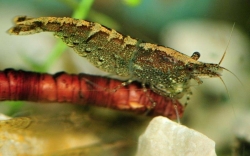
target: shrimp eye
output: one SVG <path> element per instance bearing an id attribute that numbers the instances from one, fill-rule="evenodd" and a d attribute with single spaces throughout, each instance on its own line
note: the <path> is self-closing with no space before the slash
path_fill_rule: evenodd
<path id="1" fill-rule="evenodd" d="M 194 52 L 191 57 L 192 59 L 197 60 L 200 58 L 200 53 L 198 52 Z"/>

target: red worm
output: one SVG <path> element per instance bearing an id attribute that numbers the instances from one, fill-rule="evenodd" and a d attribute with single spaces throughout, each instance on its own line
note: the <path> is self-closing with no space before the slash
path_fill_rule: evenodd
<path id="1" fill-rule="evenodd" d="M 7 69 L 0 72 L 0 101 L 20 101 L 47 102 L 63 102 L 82 105 L 86 104 L 120 110 L 124 110 L 141 114 L 146 114 L 154 116 L 161 115 L 172 119 L 176 119 L 176 112 L 174 108 L 176 104 L 180 117 L 183 113 L 184 109 L 177 99 L 174 104 L 171 98 L 161 96 L 148 89 L 146 94 L 138 83 L 132 83 L 124 87 L 119 88 L 116 92 L 108 91 L 106 90 L 115 88 L 121 84 L 121 81 L 103 77 L 83 74 L 76 75 L 74 74 L 69 74 L 62 72 L 54 75 L 23 71 L 21 70 Z M 152 99 L 155 101 L 156 105 L 152 108 Z"/>

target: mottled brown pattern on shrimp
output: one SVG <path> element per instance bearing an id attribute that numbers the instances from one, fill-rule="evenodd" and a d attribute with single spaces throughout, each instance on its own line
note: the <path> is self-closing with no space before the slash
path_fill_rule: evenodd
<path id="1" fill-rule="evenodd" d="M 37 18 L 17 17 L 15 20 L 15 26 L 9 30 L 9 34 L 22 35 L 37 33 L 45 31 L 54 32 L 55 36 L 59 37 L 69 46 L 73 48 L 80 56 L 85 57 L 94 65 L 106 72 L 128 78 L 130 81 L 135 80 L 140 82 L 144 85 L 149 85 L 152 90 L 158 94 L 176 99 L 181 98 L 185 93 L 190 92 L 190 80 L 195 79 L 199 84 L 203 82 L 199 79 L 202 77 L 219 77 L 221 72 L 224 68 L 220 67 L 219 64 L 215 64 L 205 63 L 197 61 L 199 57 L 199 53 L 194 53 L 191 57 L 181 53 L 171 48 L 149 43 L 145 43 L 127 36 L 121 34 L 112 29 L 107 28 L 97 23 L 65 17 L 61 18 L 55 17 L 43 17 Z"/>

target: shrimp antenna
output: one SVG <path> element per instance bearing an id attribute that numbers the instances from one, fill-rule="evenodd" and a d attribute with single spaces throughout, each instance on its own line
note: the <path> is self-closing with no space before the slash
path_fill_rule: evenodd
<path id="1" fill-rule="evenodd" d="M 226 90 L 229 97 L 230 100 L 230 95 L 227 87 L 223 79 L 219 76 L 219 77 L 223 84 Z"/>
<path id="2" fill-rule="evenodd" d="M 219 77 L 226 89 L 229 99 L 230 99 L 230 95 L 227 87 L 225 83 L 222 78 L 223 77 Z M 241 84 L 243 84 L 241 82 L 235 74 L 228 70 L 222 67 L 225 71 L 226 70 L 231 73 L 238 79 Z M 236 117 L 233 105 L 232 104 L 232 109 L 235 117 Z"/>
<path id="3" fill-rule="evenodd" d="M 232 36 L 233 31 L 235 26 L 235 23 L 234 23 L 231 31 L 229 40 L 224 53 L 219 63 L 218 62 L 219 66 L 222 62 L 224 58 L 230 43 Z M 220 67 L 223 69 L 227 71 L 236 77 L 236 78 L 240 83 L 243 87 L 244 86 L 240 79 L 235 75 L 237 74 L 235 74 L 231 71 L 223 67 Z M 223 83 L 225 84 L 224 81 Z"/>
<path id="4" fill-rule="evenodd" d="M 221 67 L 222 69 L 227 71 L 233 75 L 234 75 L 236 79 L 240 82 L 240 84 L 244 87 L 243 83 L 241 81 L 237 76 L 236 74 L 235 74 L 231 71 L 223 67 Z"/>
<path id="5" fill-rule="evenodd" d="M 235 23 L 234 23 L 231 31 L 229 40 L 223 55 L 219 63 L 218 62 L 219 66 L 222 62 L 225 56 L 230 43 L 232 36 L 233 31 L 235 26 Z"/>

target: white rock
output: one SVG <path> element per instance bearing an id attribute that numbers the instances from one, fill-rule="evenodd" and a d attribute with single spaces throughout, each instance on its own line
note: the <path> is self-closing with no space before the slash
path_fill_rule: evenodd
<path id="1" fill-rule="evenodd" d="M 194 130 L 188 128 L 184 126 L 172 121 L 167 118 L 163 117 L 155 117 L 150 123 L 145 132 L 145 133 L 140 136 L 139 141 L 138 148 L 136 156 L 216 156 L 215 149 L 215 142 L 204 135 Z"/>

